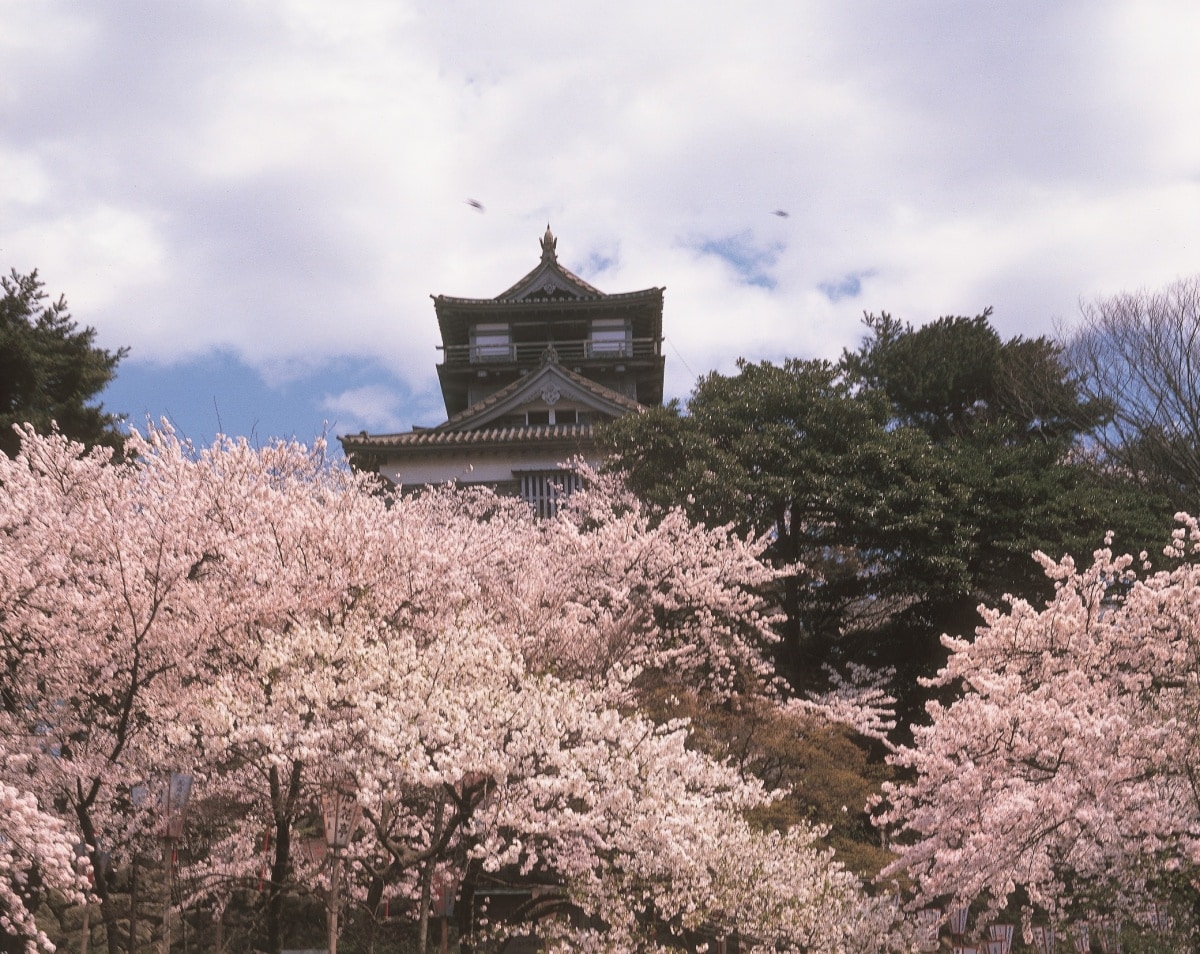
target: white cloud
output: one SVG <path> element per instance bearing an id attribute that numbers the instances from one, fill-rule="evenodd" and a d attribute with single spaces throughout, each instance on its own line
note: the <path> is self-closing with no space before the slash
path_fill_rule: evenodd
<path id="1" fill-rule="evenodd" d="M 175 360 L 225 350 L 274 382 L 343 357 L 382 361 L 412 393 L 344 406 L 377 429 L 428 418 L 438 335 L 429 294 L 492 297 L 533 266 L 547 220 L 559 236 L 560 259 L 608 292 L 666 285 L 668 393 L 685 396 L 695 375 L 745 357 L 834 356 L 860 338 L 862 311 L 888 310 L 913 323 L 993 305 L 1003 333 L 1042 334 L 1073 314 L 1078 296 L 1162 282 L 1193 269 L 1200 224 L 1200 141 L 1195 116 L 1200 65 L 1177 38 L 1200 26 L 1200 15 L 1180 0 L 981 4 L 840 2 L 570 4 L 356 0 L 336 8 L 311 0 L 176 6 L 136 0 L 85 6 L 51 0 L 19 0 L 4 33 L 0 136 L 0 264 L 37 268 L 109 346 L 132 344 L 132 359 Z M 68 55 L 41 55 L 61 40 Z"/>
<path id="2" fill-rule="evenodd" d="M 380 385 L 370 385 L 325 395 L 319 406 L 338 421 L 338 430 L 342 433 L 349 433 L 364 429 L 376 433 L 393 433 L 407 430 L 412 424 L 402 416 L 403 397 L 393 389 Z"/>

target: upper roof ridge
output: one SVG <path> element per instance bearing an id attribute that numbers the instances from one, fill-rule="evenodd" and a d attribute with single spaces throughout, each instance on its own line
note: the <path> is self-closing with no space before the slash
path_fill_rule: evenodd
<path id="1" fill-rule="evenodd" d="M 497 296 L 495 300 L 518 300 L 563 297 L 579 299 L 606 298 L 605 294 L 563 266 L 558 260 L 556 250 L 557 240 L 548 223 L 544 234 L 539 240 L 541 255 L 538 265 L 509 288 Z"/>

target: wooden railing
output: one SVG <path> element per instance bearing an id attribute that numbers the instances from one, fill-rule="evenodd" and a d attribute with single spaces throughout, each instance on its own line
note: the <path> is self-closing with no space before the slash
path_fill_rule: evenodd
<path id="1" fill-rule="evenodd" d="M 447 364 L 516 363 L 534 364 L 538 362 L 548 347 L 553 346 L 560 362 L 568 364 L 582 361 L 653 357 L 661 355 L 661 339 L 644 338 L 621 341 L 590 339 L 548 342 L 489 343 L 476 345 L 442 346 Z"/>

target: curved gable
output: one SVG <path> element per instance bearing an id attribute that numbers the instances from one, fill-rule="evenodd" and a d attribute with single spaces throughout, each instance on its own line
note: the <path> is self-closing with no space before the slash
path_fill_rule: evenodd
<path id="1" fill-rule="evenodd" d="M 541 240 L 542 255 L 539 264 L 519 281 L 496 297 L 496 301 L 576 300 L 606 297 L 603 293 L 561 265 L 557 260 L 556 249 L 557 240 L 553 235 L 548 224 L 545 234 Z"/>
<path id="2" fill-rule="evenodd" d="M 572 405 L 606 417 L 618 417 L 643 409 L 637 402 L 563 367 L 551 356 L 538 370 L 525 376 L 452 417 L 434 429 L 440 431 L 467 430 L 485 427 L 512 414 L 518 413 L 532 405 L 548 407 Z"/>

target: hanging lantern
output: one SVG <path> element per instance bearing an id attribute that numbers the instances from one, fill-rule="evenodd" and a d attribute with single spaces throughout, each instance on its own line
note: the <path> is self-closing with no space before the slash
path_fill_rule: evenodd
<path id="1" fill-rule="evenodd" d="M 331 850 L 338 851 L 347 848 L 358 826 L 361 816 L 361 809 L 355 793 L 346 786 L 340 786 L 325 789 L 322 794 L 322 808 L 326 843 Z"/>
<path id="2" fill-rule="evenodd" d="M 969 906 L 965 905 L 961 905 L 952 908 L 950 912 L 950 931 L 953 936 L 960 937 L 966 933 L 966 928 L 969 910 Z"/>
<path id="3" fill-rule="evenodd" d="M 1054 946 L 1054 931 L 1052 927 L 1046 926 L 1034 926 L 1032 929 L 1033 942 L 1038 954 L 1053 954 Z"/>
<path id="4" fill-rule="evenodd" d="M 301 839 L 299 843 L 302 855 L 307 862 L 314 867 L 320 867 L 323 863 L 329 848 L 325 838 L 319 837 L 309 837 Z"/>
<path id="5" fill-rule="evenodd" d="M 458 879 L 452 872 L 446 871 L 436 875 L 431 886 L 431 903 L 433 916 L 440 918 L 452 918 L 454 914 L 455 902 L 458 891 Z"/>
<path id="6" fill-rule="evenodd" d="M 1014 932 L 1014 926 L 1006 924 L 994 924 L 989 927 L 989 936 L 992 941 L 999 942 L 1000 946 L 994 954 L 1010 954 Z"/>
<path id="7" fill-rule="evenodd" d="M 189 773 L 171 772 L 168 779 L 164 809 L 165 837 L 176 841 L 182 837 L 186 810 L 194 777 Z"/>

